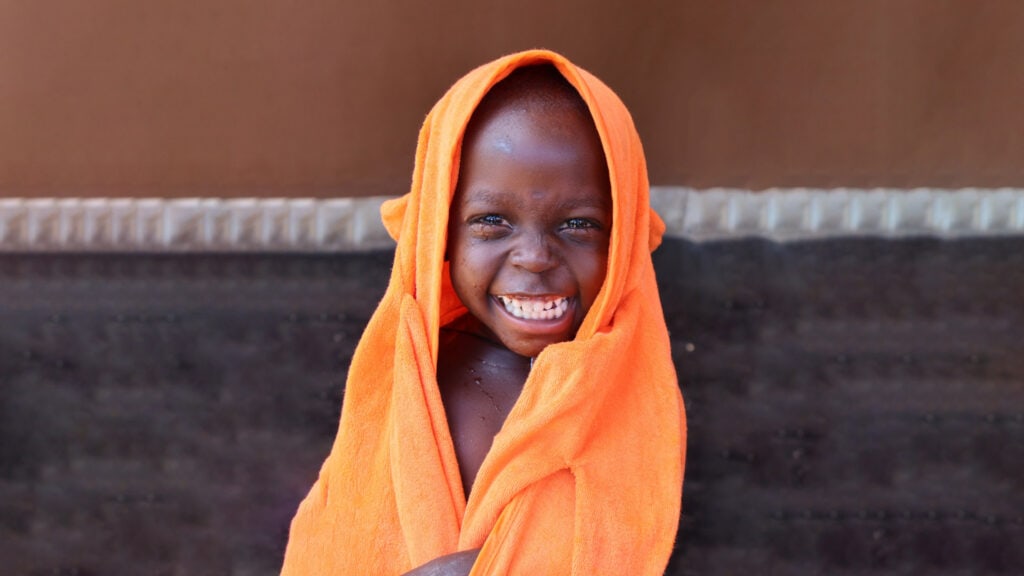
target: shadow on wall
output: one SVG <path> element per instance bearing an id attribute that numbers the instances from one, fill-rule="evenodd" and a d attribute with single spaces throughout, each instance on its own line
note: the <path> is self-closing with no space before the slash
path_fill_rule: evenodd
<path id="1" fill-rule="evenodd" d="M 683 515 L 677 551 L 667 574 L 910 574 L 1019 573 L 1024 570 L 1024 468 L 1024 299 L 1024 238 L 992 240 L 844 240 L 783 244 L 752 240 L 701 244 L 671 239 L 654 255 L 691 428 Z M 381 253 L 336 255 L 95 255 L 0 255 L 0 471 L 0 555 L 9 574 L 277 573 L 291 516 L 332 444 L 350 354 L 387 281 L 392 255 Z"/>

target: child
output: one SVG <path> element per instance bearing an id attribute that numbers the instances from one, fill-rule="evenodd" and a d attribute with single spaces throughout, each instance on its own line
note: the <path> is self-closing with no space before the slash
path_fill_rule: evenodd
<path id="1" fill-rule="evenodd" d="M 385 225 L 398 242 L 390 285 L 358 346 L 350 370 L 338 436 L 318 480 L 294 519 L 282 574 L 662 574 L 671 550 L 678 520 L 685 449 L 685 422 L 650 257 L 664 228 L 648 206 L 646 171 L 638 136 L 623 105 L 605 85 L 558 54 L 539 50 L 510 55 L 475 70 L 454 85 L 430 113 L 421 131 L 411 193 L 384 206 Z"/>

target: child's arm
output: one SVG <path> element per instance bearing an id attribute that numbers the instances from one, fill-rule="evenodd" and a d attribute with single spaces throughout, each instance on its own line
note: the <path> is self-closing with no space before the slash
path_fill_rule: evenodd
<path id="1" fill-rule="evenodd" d="M 403 576 L 467 576 L 472 568 L 480 549 L 473 549 L 440 557 L 404 574 Z"/>

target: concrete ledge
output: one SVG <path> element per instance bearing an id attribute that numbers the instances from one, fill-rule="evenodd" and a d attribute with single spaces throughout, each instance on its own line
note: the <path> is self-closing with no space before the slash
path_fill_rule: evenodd
<path id="1" fill-rule="evenodd" d="M 734 189 L 695 190 L 680 188 L 657 188 L 652 191 L 652 204 L 665 221 L 670 235 L 697 241 L 758 237 L 779 241 L 819 239 L 835 237 L 895 237 L 928 236 L 948 238 L 1017 235 L 1024 234 L 1024 189 L 965 189 L 953 190 L 931 189 L 771 189 L 757 192 Z"/>
<path id="2" fill-rule="evenodd" d="M 394 245 L 380 224 L 379 209 L 385 197 L 329 199 L 115 199 L 93 198 L 53 199 L 0 199 L 0 252 L 247 252 L 347 252 L 387 248 Z M 682 187 L 653 187 L 652 204 L 666 222 L 669 235 L 696 241 L 706 241 L 758 237 L 782 242 L 852 236 L 883 237 L 933 236 L 946 238 L 1024 235 L 1024 189 L 872 189 L 771 189 L 757 192 L 737 189 L 696 190 Z"/>

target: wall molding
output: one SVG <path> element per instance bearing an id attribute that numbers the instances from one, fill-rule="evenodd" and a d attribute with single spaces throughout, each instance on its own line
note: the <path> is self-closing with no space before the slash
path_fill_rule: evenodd
<path id="1" fill-rule="evenodd" d="M 724 240 L 748 237 L 760 237 L 782 242 L 855 236 L 884 237 L 932 236 L 945 238 L 1024 235 L 1024 189 L 873 189 L 869 190 L 840 188 L 828 189 L 793 188 L 758 191 L 719 188 L 702 190 L 679 188 L 654 188 L 651 203 L 665 221 L 668 234 L 698 241 Z"/>
<path id="2" fill-rule="evenodd" d="M 380 223 L 379 208 L 385 197 L 326 199 L 192 199 L 18 198 L 0 199 L 0 252 L 187 252 L 244 251 L 273 252 L 344 252 L 391 248 L 393 244 Z M 760 191 L 718 188 L 698 190 L 681 187 L 653 187 L 652 204 L 666 222 L 668 235 L 700 242 L 756 237 L 782 242 L 856 236 L 881 237 L 928 236 L 946 238 L 1024 235 L 1024 189 L 771 189 Z"/>

